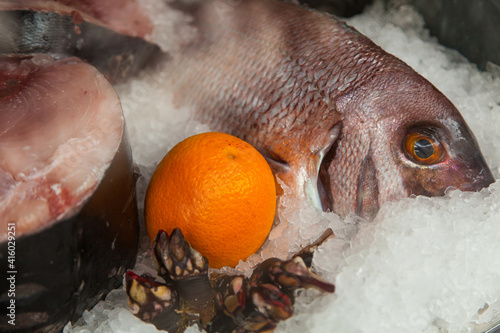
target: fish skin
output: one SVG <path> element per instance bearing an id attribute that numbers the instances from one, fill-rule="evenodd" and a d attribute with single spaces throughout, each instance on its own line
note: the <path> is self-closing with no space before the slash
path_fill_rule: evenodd
<path id="1" fill-rule="evenodd" d="M 384 51 L 359 32 L 332 16 L 285 1 L 261 0 L 219 1 L 201 7 L 194 15 L 200 34 L 197 42 L 185 48 L 180 55 L 172 57 L 166 65 L 175 104 L 191 106 L 195 111 L 195 118 L 210 125 L 213 129 L 235 135 L 255 146 L 269 161 L 274 173 L 299 196 L 307 196 L 316 206 L 345 216 L 352 213 L 371 219 L 383 203 L 414 195 L 441 196 L 449 188 L 474 191 L 490 185 L 494 179 L 480 151 L 475 138 L 457 109 L 441 92 L 402 61 Z M 403 142 L 410 132 L 429 133 L 445 149 L 444 158 L 438 163 L 424 165 L 408 158 Z"/>

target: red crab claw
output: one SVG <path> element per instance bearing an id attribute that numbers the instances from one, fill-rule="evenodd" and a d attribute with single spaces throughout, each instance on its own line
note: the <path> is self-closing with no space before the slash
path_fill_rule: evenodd
<path id="1" fill-rule="evenodd" d="M 177 293 L 165 284 L 158 282 L 151 276 L 147 274 L 140 276 L 131 271 L 127 271 L 125 279 L 126 285 L 126 290 L 130 312 L 140 318 L 146 321 L 151 321 L 170 308 L 174 308 L 177 300 Z"/>
<path id="2" fill-rule="evenodd" d="M 170 236 L 163 230 L 159 231 L 153 246 L 156 259 L 167 272 L 170 279 L 175 280 L 201 275 L 207 275 L 208 271 L 208 260 L 188 244 L 179 228 L 175 228 Z"/>
<path id="3" fill-rule="evenodd" d="M 257 310 L 272 321 L 276 322 L 287 319 L 293 315 L 293 305 L 289 296 L 285 294 L 275 285 L 266 283 L 251 286 L 250 293 L 252 301 Z"/>
<path id="4" fill-rule="evenodd" d="M 270 279 L 287 290 L 294 290 L 302 288 L 316 288 L 316 289 L 332 293 L 336 290 L 334 285 L 327 282 L 322 279 L 308 268 L 300 256 L 294 256 L 291 260 L 283 261 L 278 261 L 269 267 L 268 272 Z"/>
<path id="5" fill-rule="evenodd" d="M 248 279 L 241 275 L 223 275 L 218 277 L 214 287 L 216 292 L 217 304 L 228 317 L 235 317 L 242 312 L 246 305 L 246 299 L 248 291 L 248 285 L 249 287 Z"/>

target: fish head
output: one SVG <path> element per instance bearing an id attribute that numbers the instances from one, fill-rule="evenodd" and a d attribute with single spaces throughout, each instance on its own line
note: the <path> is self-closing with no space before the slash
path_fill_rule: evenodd
<path id="1" fill-rule="evenodd" d="M 488 186 L 495 181 L 488 167 L 472 132 L 455 106 L 439 91 L 431 84 L 417 74 L 396 72 L 371 83 L 351 94 L 347 94 L 338 100 L 337 107 L 344 115 L 343 130 L 335 151 L 331 154 L 329 168 L 329 182 L 332 193 L 332 209 L 343 215 L 353 212 L 364 217 L 373 217 L 384 202 L 398 200 L 412 195 L 443 196 L 449 188 L 467 191 L 476 191 Z M 345 182 L 332 178 L 338 177 L 351 178 L 350 184 L 355 187 L 354 194 L 346 200 L 334 198 L 342 195 L 342 188 L 336 185 Z M 337 167 L 333 167 L 334 162 L 347 167 L 350 162 L 352 169 L 352 176 Z M 350 154 L 342 150 L 350 149 Z"/>

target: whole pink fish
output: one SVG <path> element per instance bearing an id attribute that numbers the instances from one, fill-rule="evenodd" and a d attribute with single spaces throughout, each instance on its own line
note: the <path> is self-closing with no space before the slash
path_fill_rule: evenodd
<path id="1" fill-rule="evenodd" d="M 317 206 L 344 216 L 352 213 L 371 218 L 383 203 L 414 195 L 440 196 L 449 188 L 473 191 L 486 187 L 494 181 L 473 135 L 457 109 L 441 92 L 402 61 L 387 53 L 359 32 L 330 15 L 302 7 L 288 1 L 247 0 L 243 1 L 216 1 L 197 8 L 194 15 L 200 32 L 198 41 L 186 47 L 180 55 L 170 59 L 167 66 L 177 104 L 194 106 L 198 120 L 211 124 L 212 128 L 238 136 L 255 146 L 269 161 L 277 177 L 281 179 L 299 195 L 307 196 Z"/>

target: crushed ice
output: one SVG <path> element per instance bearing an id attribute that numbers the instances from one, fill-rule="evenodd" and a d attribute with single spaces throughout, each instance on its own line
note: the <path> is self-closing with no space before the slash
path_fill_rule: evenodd
<path id="1" fill-rule="evenodd" d="M 480 332 L 481 324 L 493 322 L 500 317 L 500 240 L 500 181 L 478 193 L 452 191 L 442 198 L 410 198 L 383 206 L 373 222 L 367 223 L 351 218 L 342 220 L 335 214 L 316 211 L 307 204 L 286 195 L 280 200 L 279 215 L 292 223 L 285 228 L 274 230 L 262 252 L 237 266 L 244 271 L 263 259 L 259 256 L 285 256 L 317 237 L 327 227 L 333 228 L 337 236 L 318 250 L 314 259 L 314 266 L 324 278 L 336 284 L 336 294 L 324 296 L 312 290 L 302 293 L 295 304 L 296 315 L 278 326 L 278 332 L 453 332 Z M 384 12 L 379 2 L 363 14 L 351 19 L 350 23 L 385 49 L 401 58 L 436 85 L 460 110 L 475 134 L 496 179 L 500 178 L 500 80 L 487 73 L 478 71 L 458 54 L 439 45 L 424 29 L 422 19 L 409 6 Z M 122 100 L 135 160 L 143 174 L 139 182 L 138 198 L 141 204 L 147 183 L 156 165 L 170 148 L 185 137 L 209 130 L 205 125 L 189 120 L 190 110 L 175 110 L 164 86 L 160 67 L 117 89 Z M 64 333 L 109 332 L 158 332 L 153 326 L 141 322 L 127 311 L 124 290 L 116 290 L 89 312 L 73 327 L 69 323 Z M 139 258 L 138 268 L 147 270 L 147 255 Z M 190 333 L 199 331 L 198 327 L 190 327 Z M 149 243 L 143 234 L 145 249 Z"/>

